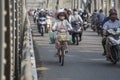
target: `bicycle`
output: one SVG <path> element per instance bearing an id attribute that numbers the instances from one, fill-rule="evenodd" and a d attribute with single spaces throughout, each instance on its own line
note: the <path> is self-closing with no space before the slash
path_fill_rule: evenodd
<path id="1" fill-rule="evenodd" d="M 66 35 L 64 30 L 63 29 L 58 37 L 58 41 L 60 42 L 60 49 L 59 47 L 60 51 L 60 54 L 58 55 L 59 59 L 59 63 L 61 64 L 62 67 L 64 64 L 64 60 L 66 45 L 65 47 L 65 42 L 68 42 L 68 38 L 67 35 Z"/>

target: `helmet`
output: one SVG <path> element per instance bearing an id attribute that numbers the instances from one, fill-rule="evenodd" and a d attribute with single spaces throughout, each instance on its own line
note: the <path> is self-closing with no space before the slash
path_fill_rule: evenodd
<path id="1" fill-rule="evenodd" d="M 110 9 L 109 12 L 110 15 L 115 14 L 117 15 L 117 13 L 116 9 L 112 8 L 114 9 Z"/>
<path id="2" fill-rule="evenodd" d="M 73 11 L 77 11 L 77 9 L 73 9 Z"/>
<path id="3" fill-rule="evenodd" d="M 63 15 L 66 16 L 65 10 L 63 9 L 59 9 L 57 13 L 57 16 Z"/>
<path id="4" fill-rule="evenodd" d="M 81 8 L 78 10 L 83 11 L 83 9 Z"/>
<path id="5" fill-rule="evenodd" d="M 99 12 L 102 13 L 103 11 L 104 10 L 100 9 Z"/>
<path id="6" fill-rule="evenodd" d="M 59 20 L 59 16 L 63 16 L 67 17 L 67 14 L 66 14 L 64 9 L 59 9 L 57 12 L 57 17 Z"/>
<path id="7" fill-rule="evenodd" d="M 42 11 L 44 11 L 44 9 L 39 10 Z"/>
<path id="8" fill-rule="evenodd" d="M 94 9 L 94 12 L 97 12 L 97 9 Z"/>

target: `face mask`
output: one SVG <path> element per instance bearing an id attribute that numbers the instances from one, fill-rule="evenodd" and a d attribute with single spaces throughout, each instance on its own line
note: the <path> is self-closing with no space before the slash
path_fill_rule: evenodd
<path id="1" fill-rule="evenodd" d="M 77 14 L 79 12 L 75 11 L 74 14 Z"/>
<path id="2" fill-rule="evenodd" d="M 58 17 L 62 20 L 64 20 L 66 18 L 63 16 Z"/>
<path id="3" fill-rule="evenodd" d="M 116 19 L 115 15 L 114 17 L 109 18 L 112 19 L 110 20 L 114 22 Z"/>

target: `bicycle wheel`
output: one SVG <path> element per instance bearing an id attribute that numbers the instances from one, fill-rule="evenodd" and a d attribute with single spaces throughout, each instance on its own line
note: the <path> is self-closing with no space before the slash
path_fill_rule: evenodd
<path id="1" fill-rule="evenodd" d="M 63 47 L 61 49 L 61 66 L 65 65 L 64 64 L 64 53 L 65 51 Z"/>
<path id="2" fill-rule="evenodd" d="M 59 63 L 61 63 L 61 55 L 59 55 Z"/>

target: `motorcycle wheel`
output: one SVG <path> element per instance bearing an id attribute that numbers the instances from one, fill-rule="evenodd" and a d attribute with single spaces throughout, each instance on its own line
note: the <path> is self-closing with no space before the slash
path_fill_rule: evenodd
<path id="1" fill-rule="evenodd" d="M 86 32 L 86 27 L 84 25 L 84 29 Z"/>
<path id="2" fill-rule="evenodd" d="M 44 36 L 44 32 L 42 27 L 41 32 L 41 36 Z"/>
<path id="3" fill-rule="evenodd" d="M 117 48 L 113 46 L 112 48 L 111 46 L 111 57 L 110 55 L 111 61 L 114 65 L 115 64 L 117 63 L 119 58 L 118 57 L 118 52 Z"/>
<path id="4" fill-rule="evenodd" d="M 76 45 L 79 45 L 79 41 L 78 36 L 75 37 Z"/>
<path id="5" fill-rule="evenodd" d="M 46 25 L 45 28 L 45 33 L 48 33 L 48 30 Z"/>

